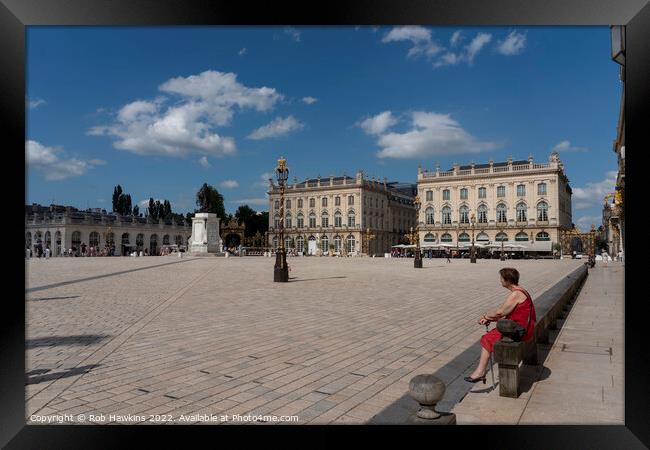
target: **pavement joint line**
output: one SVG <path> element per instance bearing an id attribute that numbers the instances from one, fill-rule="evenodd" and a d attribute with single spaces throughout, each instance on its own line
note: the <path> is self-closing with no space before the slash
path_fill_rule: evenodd
<path id="1" fill-rule="evenodd" d="M 186 259 L 179 261 L 175 261 L 151 266 L 141 267 L 133 269 L 94 276 L 76 280 L 66 281 L 43 286 L 39 286 L 25 290 L 26 293 L 35 292 L 68 285 L 114 276 L 121 275 L 138 271 L 162 267 L 169 265 L 198 260 L 196 259 Z"/>
<path id="2" fill-rule="evenodd" d="M 161 304 L 154 307 L 139 320 L 128 327 L 113 339 L 103 345 L 78 363 L 76 367 L 87 362 L 92 359 L 95 355 L 99 354 L 99 358 L 92 364 L 98 364 L 120 347 L 126 341 L 147 325 L 175 301 L 183 295 L 200 280 L 210 274 L 219 267 L 214 264 L 207 272 L 203 273 L 188 283 L 188 285 L 178 290 L 174 294 Z M 55 393 L 53 398 L 48 401 L 34 412 L 33 415 L 49 404 L 54 399 L 61 395 L 86 374 L 84 373 L 78 376 L 68 377 L 69 383 L 60 393 Z M 100 353 L 115 343 L 114 347 L 104 355 Z M 48 388 L 59 382 L 63 378 L 59 377 L 50 384 Z"/>

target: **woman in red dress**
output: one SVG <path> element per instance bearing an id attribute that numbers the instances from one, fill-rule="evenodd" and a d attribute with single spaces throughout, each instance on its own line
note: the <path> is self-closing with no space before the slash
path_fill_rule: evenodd
<path id="1" fill-rule="evenodd" d="M 524 336 L 521 341 L 527 341 L 533 336 L 536 319 L 535 309 L 530 294 L 524 289 L 518 286 L 519 278 L 519 272 L 513 268 L 504 268 L 499 271 L 502 286 L 511 291 L 505 301 L 497 310 L 486 313 L 477 322 L 482 325 L 488 325 L 493 321 L 503 318 L 513 320 L 526 329 Z M 482 348 L 478 366 L 469 377 L 464 377 L 465 381 L 475 383 L 479 381 L 486 382 L 485 377 L 490 354 L 493 350 L 494 344 L 500 340 L 502 336 L 500 332 L 495 328 L 482 336 L 480 341 Z"/>

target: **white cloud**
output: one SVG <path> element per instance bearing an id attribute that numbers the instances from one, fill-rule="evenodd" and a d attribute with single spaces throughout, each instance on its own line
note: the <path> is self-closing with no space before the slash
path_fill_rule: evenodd
<path id="1" fill-rule="evenodd" d="M 137 204 L 141 207 L 143 207 L 148 208 L 149 204 L 149 199 L 146 199 L 141 201 Z M 154 202 L 158 201 L 161 203 L 165 202 L 164 201 L 163 199 L 154 199 L 153 198 Z"/>
<path id="2" fill-rule="evenodd" d="M 375 116 L 371 117 L 364 120 L 358 124 L 367 134 L 374 135 L 378 135 L 382 133 L 392 126 L 396 124 L 397 120 L 390 111 L 385 111 Z"/>
<path id="3" fill-rule="evenodd" d="M 604 180 L 596 182 L 589 182 L 583 187 L 576 187 L 572 189 L 572 199 L 574 202 L 574 207 L 576 210 L 602 206 L 605 195 L 614 192 L 616 184 L 617 172 L 615 171 L 610 171 L 606 173 L 606 177 Z"/>
<path id="4" fill-rule="evenodd" d="M 450 45 L 453 47 L 455 47 L 460 41 L 462 37 L 462 32 L 459 30 L 453 33 L 451 38 L 450 41 Z"/>
<path id="5" fill-rule="evenodd" d="M 116 138 L 113 146 L 118 149 L 130 151 L 142 155 L 159 155 L 176 157 L 185 156 L 192 153 L 215 156 L 230 155 L 236 153 L 235 140 L 231 137 L 224 137 L 215 132 L 214 127 L 229 125 L 236 110 L 251 109 L 259 111 L 266 111 L 272 108 L 283 96 L 274 89 L 266 87 L 250 88 L 238 83 L 236 74 L 209 70 L 196 75 L 172 78 L 160 85 L 159 89 L 166 94 L 175 97 L 173 104 L 168 97 L 160 96 L 153 100 L 138 100 L 123 106 L 118 113 L 114 124 L 93 127 L 86 133 L 90 135 L 106 135 Z"/>
<path id="6" fill-rule="evenodd" d="M 474 58 L 480 51 L 483 47 L 491 41 L 492 36 L 487 33 L 479 33 L 471 42 L 467 47 L 467 57 L 469 64 L 472 64 Z"/>
<path id="7" fill-rule="evenodd" d="M 573 152 L 588 152 L 588 149 L 583 147 L 577 147 L 571 146 L 570 141 L 566 140 L 564 140 L 557 144 L 553 147 L 552 151 L 556 151 L 560 153 Z"/>
<path id="8" fill-rule="evenodd" d="M 602 216 L 583 216 L 578 219 L 575 223 L 578 227 L 584 231 L 587 231 L 591 229 L 591 224 L 595 225 L 596 230 L 602 223 Z"/>
<path id="9" fill-rule="evenodd" d="M 267 199 L 269 198 L 249 198 L 247 199 L 232 200 L 228 202 L 231 203 L 240 204 L 257 205 L 268 205 L 269 200 Z"/>
<path id="10" fill-rule="evenodd" d="M 472 66 L 475 56 L 492 40 L 492 35 L 488 33 L 483 33 L 481 32 L 476 35 L 469 44 L 465 46 L 462 50 L 456 53 L 448 51 L 439 57 L 433 64 L 434 68 L 451 65 L 455 65 L 464 62 Z M 455 32 L 451 39 L 453 40 L 455 36 L 457 41 L 458 39 Z"/>
<path id="11" fill-rule="evenodd" d="M 318 101 L 318 99 L 313 97 L 307 96 L 309 97 L 303 97 L 301 100 L 305 103 L 309 105 L 310 105 Z"/>
<path id="12" fill-rule="evenodd" d="M 239 187 L 239 185 L 237 181 L 235 180 L 226 180 L 222 182 L 221 181 L 220 186 L 223 188 L 231 189 L 234 188 Z"/>
<path id="13" fill-rule="evenodd" d="M 248 137 L 249 139 L 257 140 L 285 135 L 293 131 L 298 130 L 305 126 L 298 121 L 291 115 L 285 118 L 278 117 L 268 124 L 261 127 L 253 131 Z"/>
<path id="14" fill-rule="evenodd" d="M 204 156 L 199 159 L 199 164 L 206 169 L 211 167 L 211 165 L 208 160 L 206 156 Z"/>
<path id="15" fill-rule="evenodd" d="M 504 40 L 499 42 L 497 49 L 498 52 L 504 55 L 515 55 L 521 53 L 525 47 L 526 41 L 526 35 L 515 31 L 512 31 Z"/>
<path id="16" fill-rule="evenodd" d="M 382 134 L 378 136 L 377 144 L 382 148 L 376 155 L 380 158 L 419 158 L 431 156 L 460 154 L 467 153 L 477 153 L 492 150 L 499 147 L 498 143 L 477 140 L 461 127 L 458 122 L 452 119 L 449 114 L 441 114 L 429 112 L 412 112 L 411 117 L 411 129 L 404 133 L 392 133 Z"/>
<path id="17" fill-rule="evenodd" d="M 254 184 L 255 188 L 256 187 L 268 188 L 269 184 L 268 180 L 274 178 L 275 174 L 271 172 L 266 172 L 262 174 L 261 174 L 259 178 L 259 181 Z"/>
<path id="18" fill-rule="evenodd" d="M 294 28 L 289 26 L 290 27 L 285 27 L 284 31 L 287 35 L 288 33 L 294 41 L 299 42 L 301 41 L 301 34 L 298 30 Z"/>
<path id="19" fill-rule="evenodd" d="M 26 107 L 30 109 L 35 109 L 42 105 L 45 105 L 46 103 L 43 99 L 39 99 L 31 100 L 26 99 Z"/>
<path id="20" fill-rule="evenodd" d="M 36 141 L 29 139 L 26 143 L 26 162 L 28 166 L 35 169 L 44 174 L 45 179 L 49 181 L 60 181 L 71 177 L 84 175 L 90 169 L 96 166 L 105 164 L 105 160 L 93 159 L 87 161 L 76 158 L 61 159 L 66 154 L 61 147 L 47 147 Z"/>
<path id="21" fill-rule="evenodd" d="M 423 27 L 416 26 L 393 27 L 382 39 L 382 43 L 386 43 L 404 41 L 410 41 L 413 45 L 409 50 L 407 56 L 412 57 L 424 56 L 428 58 L 432 57 L 441 51 L 443 48 L 433 41 L 431 37 L 431 31 Z"/>
<path id="22" fill-rule="evenodd" d="M 247 49 L 245 47 L 243 48 L 237 53 L 241 56 L 245 55 L 247 53 Z"/>

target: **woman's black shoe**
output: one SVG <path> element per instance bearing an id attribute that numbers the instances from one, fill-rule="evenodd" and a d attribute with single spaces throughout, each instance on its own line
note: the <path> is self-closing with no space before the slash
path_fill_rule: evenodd
<path id="1" fill-rule="evenodd" d="M 471 383 L 475 383 L 482 380 L 483 384 L 486 384 L 486 379 L 485 374 L 483 377 L 473 378 L 469 376 L 465 377 L 464 376 L 464 380 Z"/>

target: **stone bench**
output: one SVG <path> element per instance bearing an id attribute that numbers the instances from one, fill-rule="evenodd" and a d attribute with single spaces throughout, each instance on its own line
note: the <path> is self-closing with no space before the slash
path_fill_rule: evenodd
<path id="1" fill-rule="evenodd" d="M 564 314 L 572 300 L 576 297 L 588 274 L 588 267 L 584 265 L 575 270 L 550 289 L 534 300 L 535 309 L 537 318 L 533 338 L 526 342 L 515 342 L 510 338 L 514 331 L 514 321 L 502 319 L 497 322 L 497 328 L 503 335 L 502 339 L 494 345 L 494 362 L 498 364 L 500 396 L 517 398 L 520 393 L 519 364 L 534 365 L 538 364 L 537 344 L 549 344 L 549 330 L 556 329 L 557 319 L 564 319 Z"/>

